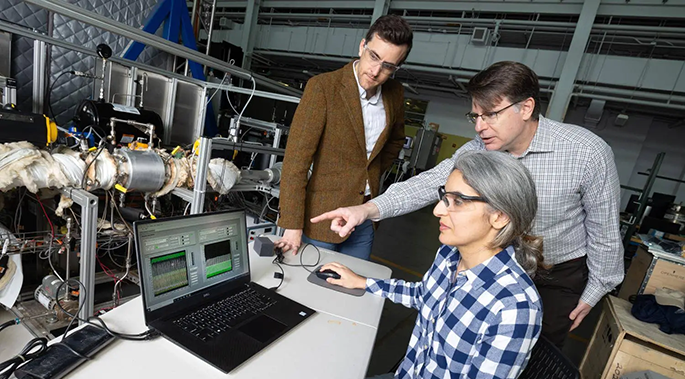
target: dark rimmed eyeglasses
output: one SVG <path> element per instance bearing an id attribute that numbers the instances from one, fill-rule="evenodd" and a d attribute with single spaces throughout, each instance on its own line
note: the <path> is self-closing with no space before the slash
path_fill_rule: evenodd
<path id="1" fill-rule="evenodd" d="M 499 114 L 504 111 L 515 105 L 520 103 L 525 100 L 520 100 L 509 105 L 503 108 L 496 111 L 490 112 L 485 112 L 480 114 L 473 112 L 469 112 L 465 114 L 468 121 L 476 125 L 477 120 L 479 117 L 485 122 L 489 124 L 497 121 L 498 115 Z"/>
<path id="2" fill-rule="evenodd" d="M 384 61 L 372 50 L 368 48 L 366 44 L 363 47 L 369 56 L 371 63 L 374 67 L 381 66 L 381 70 L 387 74 L 393 74 L 400 69 L 400 66 L 390 63 Z"/>
<path id="3" fill-rule="evenodd" d="M 445 186 L 440 186 L 438 189 L 438 194 L 439 200 L 443 201 L 447 209 L 453 209 L 467 202 L 471 201 L 488 202 L 485 198 L 478 196 L 473 196 L 465 195 L 460 192 L 448 192 L 445 190 Z"/>

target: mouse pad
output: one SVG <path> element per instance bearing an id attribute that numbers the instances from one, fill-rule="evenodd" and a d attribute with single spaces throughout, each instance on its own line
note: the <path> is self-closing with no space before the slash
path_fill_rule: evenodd
<path id="1" fill-rule="evenodd" d="M 349 289 L 339 286 L 331 284 L 320 278 L 316 276 L 316 272 L 320 270 L 321 265 L 313 270 L 307 278 L 309 282 L 323 287 L 329 289 L 339 292 L 359 297 L 363 296 L 366 291 L 363 289 Z"/>

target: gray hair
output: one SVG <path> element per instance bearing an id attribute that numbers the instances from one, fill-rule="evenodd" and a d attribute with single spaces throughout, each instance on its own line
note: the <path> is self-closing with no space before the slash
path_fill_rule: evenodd
<path id="1" fill-rule="evenodd" d="M 460 155 L 455 162 L 454 169 L 460 171 L 465 182 L 486 200 L 491 210 L 501 212 L 509 218 L 509 222 L 497 235 L 493 242 L 494 247 L 505 248 L 510 245 L 514 246 L 516 259 L 532 279 L 538 268 L 543 268 L 542 239 L 529 235 L 537 210 L 537 199 L 534 181 L 530 173 L 518 160 L 503 152 L 491 151 L 469 151 Z"/>

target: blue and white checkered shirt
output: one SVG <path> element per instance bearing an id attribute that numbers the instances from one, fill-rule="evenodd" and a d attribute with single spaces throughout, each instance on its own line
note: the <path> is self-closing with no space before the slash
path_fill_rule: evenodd
<path id="1" fill-rule="evenodd" d="M 413 378 L 433 379 L 438 378 L 516 378 L 526 366 L 532 349 L 540 334 L 542 319 L 542 303 L 532 281 L 514 258 L 514 250 L 511 246 L 476 267 L 456 273 L 460 255 L 457 249 L 449 246 L 442 246 L 438 251 L 435 261 L 421 282 L 407 282 L 395 279 L 382 280 L 366 279 L 367 291 L 408 307 L 416 308 L 419 312 L 405 357 L 395 375 L 398 379 Z"/>
<path id="2" fill-rule="evenodd" d="M 542 237 L 544 241 L 544 252 L 545 264 L 560 264 L 586 255 L 589 272 L 588 282 L 580 299 L 592 306 L 624 280 L 624 257 L 619 225 L 620 185 L 612 150 L 601 138 L 586 129 L 575 125 L 565 124 L 540 116 L 538 128 L 534 137 L 528 148 L 518 159 L 530 172 L 535 182 L 538 200 L 538 210 L 531 234 Z M 479 136 L 467 143 L 457 150 L 451 159 L 445 159 L 435 167 L 403 182 L 394 184 L 382 195 L 370 201 L 378 207 L 381 219 L 402 215 L 436 202 L 438 187 L 445 184 L 454 167 L 454 162 L 463 152 L 473 150 L 486 150 L 483 140 Z"/>

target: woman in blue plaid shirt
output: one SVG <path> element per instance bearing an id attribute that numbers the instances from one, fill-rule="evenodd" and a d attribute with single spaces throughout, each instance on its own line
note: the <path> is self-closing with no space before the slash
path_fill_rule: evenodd
<path id="1" fill-rule="evenodd" d="M 433 214 L 439 218 L 441 247 L 432 266 L 420 282 L 407 282 L 396 279 L 380 280 L 361 277 L 337 262 L 324 265 L 322 269 L 330 269 L 340 274 L 341 279 L 327 279 L 331 283 L 350 288 L 362 288 L 375 294 L 417 309 L 419 313 L 404 360 L 394 375 L 398 378 L 517 378 L 526 366 L 530 353 L 540 334 L 542 318 L 542 303 L 531 279 L 542 264 L 542 240 L 528 234 L 537 210 L 537 199 L 533 180 L 527 169 L 518 161 L 505 153 L 490 151 L 471 151 L 460 155 L 447 182 L 438 192 L 438 201 Z"/>

